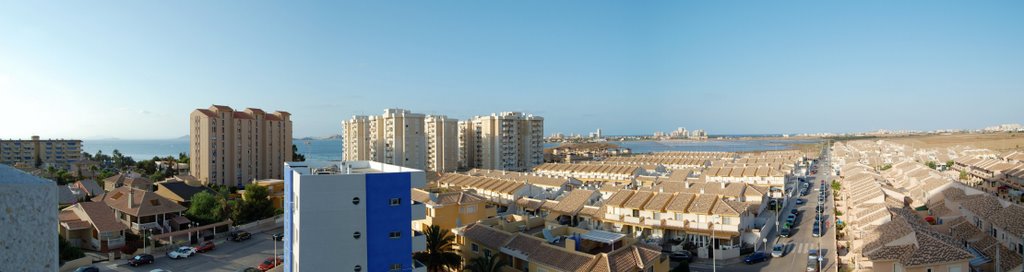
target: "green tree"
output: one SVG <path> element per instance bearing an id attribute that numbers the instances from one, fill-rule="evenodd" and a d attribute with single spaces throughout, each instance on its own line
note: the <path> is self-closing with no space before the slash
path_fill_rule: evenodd
<path id="1" fill-rule="evenodd" d="M 83 252 L 77 247 L 72 246 L 69 241 L 62 236 L 59 236 L 59 257 L 61 261 L 73 260 L 76 259 L 81 258 L 85 256 Z"/>
<path id="2" fill-rule="evenodd" d="M 961 170 L 959 175 L 959 179 L 962 180 L 968 180 L 968 175 L 965 171 Z"/>
<path id="3" fill-rule="evenodd" d="M 954 163 L 954 161 L 950 160 L 945 163 L 946 169 L 951 169 Z"/>
<path id="4" fill-rule="evenodd" d="M 428 271 L 435 272 L 458 269 L 462 261 L 461 257 L 453 251 L 454 238 L 449 230 L 443 229 L 436 225 L 432 225 L 425 230 L 424 235 L 426 235 L 426 251 L 413 253 L 413 257 L 427 266 Z"/>
<path id="5" fill-rule="evenodd" d="M 188 155 L 185 153 L 179 153 L 178 158 L 178 162 L 181 163 L 186 163 L 186 164 L 190 163 L 190 159 Z"/>
<path id="6" fill-rule="evenodd" d="M 297 146 L 293 144 L 292 146 L 293 156 L 292 155 L 293 161 L 300 162 L 305 161 L 305 156 L 302 154 L 298 153 Z"/>
<path id="7" fill-rule="evenodd" d="M 474 272 L 496 272 L 501 271 L 501 267 L 506 266 L 502 258 L 496 254 L 488 254 L 490 255 L 483 256 L 470 260 L 466 269 L 466 270 Z"/>
<path id="8" fill-rule="evenodd" d="M 881 170 L 885 171 L 883 170 L 887 170 L 893 167 L 892 166 L 891 164 L 887 164 L 883 166 L 882 165 Z"/>
<path id="9" fill-rule="evenodd" d="M 190 206 L 186 213 L 189 219 L 204 225 L 221 221 L 225 218 L 225 210 L 223 206 L 225 202 L 221 201 L 220 196 L 204 191 L 192 196 L 190 200 Z"/>
<path id="10" fill-rule="evenodd" d="M 928 161 L 926 164 L 929 168 L 934 169 L 938 168 L 937 167 L 937 166 L 936 162 L 932 161 Z"/>
<path id="11" fill-rule="evenodd" d="M 244 200 L 235 205 L 232 215 L 234 221 L 238 224 L 242 224 L 274 216 L 275 210 L 271 201 L 268 197 L 269 193 L 267 188 L 253 184 L 246 185 L 243 197 Z"/>

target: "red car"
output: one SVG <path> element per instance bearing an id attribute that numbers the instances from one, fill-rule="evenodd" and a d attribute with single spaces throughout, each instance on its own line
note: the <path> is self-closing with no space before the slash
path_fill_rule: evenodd
<path id="1" fill-rule="evenodd" d="M 273 257 L 268 257 L 262 263 L 261 262 L 257 268 L 262 271 L 266 271 L 271 269 L 282 263 L 283 263 L 283 259 L 281 257 L 277 257 L 275 262 Z"/>
<path id="2" fill-rule="evenodd" d="M 206 252 L 215 249 L 215 245 L 212 241 L 208 241 L 194 248 L 198 252 Z"/>

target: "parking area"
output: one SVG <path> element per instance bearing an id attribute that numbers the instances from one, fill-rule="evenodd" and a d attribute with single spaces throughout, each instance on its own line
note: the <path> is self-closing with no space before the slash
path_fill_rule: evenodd
<path id="1" fill-rule="evenodd" d="M 198 253 L 187 258 L 179 259 L 169 259 L 165 252 L 153 252 L 154 263 L 137 267 L 127 266 L 127 259 L 117 260 L 97 263 L 93 264 L 102 271 L 150 271 L 156 269 L 162 269 L 172 271 L 240 271 L 247 267 L 256 267 L 267 258 L 273 256 L 275 249 L 275 242 L 272 238 L 273 234 L 281 232 L 281 227 L 260 233 L 254 233 L 251 239 L 239 242 L 218 240 L 215 249 L 204 253 Z M 281 254 L 282 241 L 277 241 L 277 254 Z"/>

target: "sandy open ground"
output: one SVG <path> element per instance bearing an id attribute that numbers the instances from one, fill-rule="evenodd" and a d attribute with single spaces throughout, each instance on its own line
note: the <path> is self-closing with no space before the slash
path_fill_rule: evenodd
<path id="1" fill-rule="evenodd" d="M 891 141 L 912 146 L 916 148 L 926 148 L 949 147 L 959 145 L 980 148 L 984 148 L 996 151 L 1007 153 L 1015 150 L 1020 151 L 1024 151 L 1024 133 L 990 133 L 986 134 L 961 134 L 939 135 L 912 136 L 889 138 L 884 139 Z"/>

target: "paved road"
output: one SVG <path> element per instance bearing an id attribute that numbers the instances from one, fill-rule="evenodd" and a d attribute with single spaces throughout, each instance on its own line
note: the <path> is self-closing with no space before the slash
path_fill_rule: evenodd
<path id="1" fill-rule="evenodd" d="M 771 259 L 761 271 L 806 271 L 809 250 L 821 248 L 825 254 L 821 267 L 823 271 L 837 271 L 834 208 L 834 200 L 831 189 L 831 169 L 828 152 L 825 152 L 819 161 L 816 174 L 813 179 L 809 180 L 811 192 L 803 197 L 808 203 L 797 207 L 800 211 L 799 223 L 795 228 L 795 233 L 789 238 L 780 237 L 775 241 L 769 242 L 787 245 L 787 253 L 783 257 Z M 823 180 L 828 188 L 824 214 L 827 219 L 827 231 L 820 237 L 813 237 L 812 233 L 819 193 L 817 190 Z"/>
<path id="2" fill-rule="evenodd" d="M 271 236 L 281 230 L 279 229 L 254 234 L 252 239 L 240 242 L 226 241 L 218 244 L 215 250 L 204 253 L 199 253 L 186 259 L 173 260 L 166 257 L 164 253 L 153 253 L 156 259 L 154 264 L 137 267 L 131 267 L 126 265 L 127 260 L 117 260 L 110 262 L 104 262 L 93 264 L 103 271 L 148 271 L 159 268 L 174 271 L 235 271 L 247 267 L 255 267 L 266 258 L 274 255 L 274 245 Z M 281 254 L 281 242 L 277 242 L 278 254 Z"/>
<path id="3" fill-rule="evenodd" d="M 821 157 L 817 166 L 817 172 L 810 181 L 810 193 L 806 196 L 799 196 L 799 181 L 793 181 L 787 184 L 787 188 L 795 188 L 785 206 L 783 215 L 793 208 L 800 210 L 799 222 L 794 229 L 795 231 L 790 238 L 778 237 L 775 229 L 771 228 L 769 236 L 775 238 L 768 241 L 768 249 L 770 253 L 771 246 L 778 243 L 786 245 L 786 254 L 778 258 L 770 258 L 769 261 L 751 265 L 747 265 L 738 260 L 730 260 L 719 262 L 716 271 L 728 272 L 735 271 L 806 271 L 809 249 L 821 248 L 825 253 L 821 271 L 837 271 L 834 220 L 834 201 L 831 190 L 830 182 L 832 178 L 828 153 L 824 153 Z M 828 229 L 822 237 L 813 237 L 812 233 L 818 197 L 817 189 L 823 180 L 829 188 L 825 205 L 825 218 L 828 218 Z M 700 263 L 691 264 L 691 271 L 713 271 L 710 264 Z M 795 205 L 795 198 L 803 198 L 808 202 L 803 205 Z M 763 250 L 764 244 L 758 244 L 757 250 Z"/>

